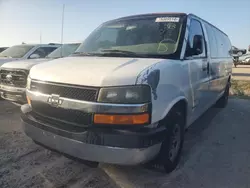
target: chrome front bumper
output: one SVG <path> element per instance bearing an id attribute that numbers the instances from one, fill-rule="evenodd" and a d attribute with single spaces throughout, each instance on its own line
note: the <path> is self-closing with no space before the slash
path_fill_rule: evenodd
<path id="1" fill-rule="evenodd" d="M 73 132 L 70 128 L 72 124 L 64 122 L 63 126 L 67 126 L 67 130 L 59 127 L 60 121 L 50 122 L 37 118 L 32 110 L 32 103 L 35 101 L 43 103 L 49 103 L 53 100 L 58 105 L 57 108 L 76 110 L 88 113 L 114 113 L 125 114 L 150 112 L 152 107 L 151 103 L 139 104 L 114 104 L 93 102 L 77 100 L 57 96 L 53 97 L 52 95 L 26 90 L 26 94 L 31 101 L 31 107 L 27 104 L 21 107 L 22 114 L 21 115 L 23 129 L 27 136 L 44 146 L 75 157 L 86 160 L 106 163 L 126 165 L 135 165 L 145 163 L 151 160 L 160 152 L 161 144 L 165 137 L 167 131 L 165 127 L 152 128 L 140 126 L 140 130 L 131 130 L 132 125 L 128 125 L 128 129 L 122 129 L 115 125 L 111 128 L 104 125 L 100 125 L 96 126 L 95 124 L 88 125 L 88 128 L 84 128 L 77 132 Z"/>
<path id="2" fill-rule="evenodd" d="M 78 158 L 91 161 L 99 162 L 116 164 L 125 165 L 135 165 L 144 163 L 151 160 L 157 155 L 160 150 L 161 145 L 160 143 L 146 148 L 124 148 L 105 146 L 96 145 L 92 144 L 88 144 L 75 140 L 74 140 L 45 131 L 27 123 L 23 122 L 22 125 L 25 132 L 27 136 L 28 136 L 39 143 L 43 145 L 61 152 Z"/>
<path id="3" fill-rule="evenodd" d="M 2 98 L 7 100 L 15 102 L 26 103 L 26 88 L 13 87 L 11 86 L 0 85 L 0 93 Z"/>
<path id="4" fill-rule="evenodd" d="M 140 130 L 112 128 L 109 128 L 104 125 L 97 127 L 95 125 L 91 125 L 87 128 L 83 128 L 76 132 L 72 126 L 72 132 L 70 128 L 72 124 L 63 125 L 67 127 L 67 131 L 58 126 L 59 122 L 57 124 L 53 124 L 53 122 L 47 122 L 34 116 L 31 105 L 26 104 L 21 107 L 21 116 L 23 129 L 27 136 L 44 146 L 56 151 L 70 155 L 81 159 L 98 162 L 126 165 L 135 165 L 145 163 L 154 158 L 159 152 L 167 130 L 165 127 L 152 128 L 141 128 Z"/>

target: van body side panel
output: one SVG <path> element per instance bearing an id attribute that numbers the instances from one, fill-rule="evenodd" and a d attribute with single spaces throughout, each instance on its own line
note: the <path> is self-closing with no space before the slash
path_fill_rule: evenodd
<path id="1" fill-rule="evenodd" d="M 229 77 L 232 73 L 232 66 L 233 62 L 232 57 L 231 57 L 229 52 L 231 48 L 231 43 L 227 36 L 223 33 L 214 27 L 207 23 L 204 23 L 204 28 L 206 31 L 208 39 L 208 45 L 210 61 L 210 66 L 209 68 L 211 80 L 210 83 L 210 90 L 212 97 L 215 101 L 222 95 L 228 82 Z"/>

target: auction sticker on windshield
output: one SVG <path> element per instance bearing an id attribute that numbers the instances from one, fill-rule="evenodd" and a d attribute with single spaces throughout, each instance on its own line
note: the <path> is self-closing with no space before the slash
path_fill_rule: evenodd
<path id="1" fill-rule="evenodd" d="M 179 22 L 180 18 L 178 17 L 160 17 L 156 18 L 155 22 Z"/>

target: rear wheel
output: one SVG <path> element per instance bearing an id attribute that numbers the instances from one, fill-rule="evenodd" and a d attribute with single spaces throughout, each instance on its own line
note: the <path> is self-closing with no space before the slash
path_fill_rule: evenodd
<path id="1" fill-rule="evenodd" d="M 225 89 L 224 93 L 220 99 L 216 102 L 215 107 L 218 108 L 225 108 L 227 106 L 228 102 L 229 95 L 230 85 L 230 81 L 229 81 Z"/>
<path id="2" fill-rule="evenodd" d="M 182 148 L 183 148 L 184 136 L 185 119 L 184 115 L 182 111 L 178 109 L 173 109 L 167 117 L 161 122 L 161 126 L 166 126 L 168 129 L 167 134 L 164 141 L 163 141 L 160 152 L 156 158 L 152 163 L 154 168 L 161 168 L 163 167 L 166 173 L 169 173 L 173 171 L 177 166 L 180 160 Z"/>

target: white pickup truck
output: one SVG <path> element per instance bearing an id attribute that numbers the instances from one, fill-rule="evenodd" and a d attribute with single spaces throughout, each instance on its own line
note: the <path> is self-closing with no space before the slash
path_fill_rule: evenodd
<path id="1" fill-rule="evenodd" d="M 175 169 L 180 159 L 186 129 L 209 108 L 215 105 L 221 108 L 227 106 L 233 61 L 231 55 L 231 44 L 227 35 L 217 28 L 206 21 L 192 14 L 176 13 L 158 13 L 152 14 L 129 16 L 106 22 L 91 33 L 73 56 L 55 60 L 32 67 L 29 74 L 26 93 L 28 103 L 21 107 L 21 115 L 23 128 L 26 134 L 37 143 L 60 152 L 89 161 L 127 165 L 134 165 L 144 163 L 156 164 L 165 168 L 166 172 L 170 172 Z"/>
<path id="2" fill-rule="evenodd" d="M 43 58 L 56 49 L 61 45 L 58 44 L 51 43 L 49 44 L 26 44 L 16 45 L 9 48 L 8 48 L 0 53 L 0 66 L 5 63 L 8 62 L 20 60 L 30 59 L 34 59 Z"/>
<path id="3" fill-rule="evenodd" d="M 29 70 L 35 65 L 48 61 L 59 58 L 65 57 L 70 55 L 79 47 L 80 43 L 67 43 L 69 44 L 64 44 L 52 52 L 44 58 L 34 59 L 30 59 L 14 61 L 8 62 L 3 64 L 0 68 L 0 93 L 2 98 L 13 102 L 18 105 L 27 103 L 26 96 L 26 89 L 27 77 L 29 73 Z"/>

